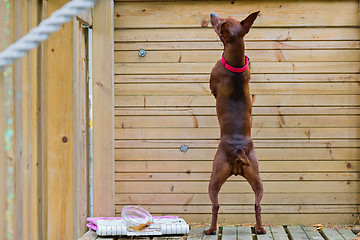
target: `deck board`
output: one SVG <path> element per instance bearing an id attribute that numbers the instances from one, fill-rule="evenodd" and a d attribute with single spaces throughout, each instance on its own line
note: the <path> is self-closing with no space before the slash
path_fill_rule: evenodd
<path id="1" fill-rule="evenodd" d="M 187 240 L 196 240 L 201 239 L 204 234 L 203 233 L 205 229 L 204 227 L 199 227 L 201 228 L 191 228 L 187 238 Z"/>
<path id="2" fill-rule="evenodd" d="M 237 239 L 238 235 L 237 237 L 237 232 L 236 227 L 232 227 L 224 226 L 223 229 L 222 236 L 222 240 L 233 240 Z"/>
<path id="3" fill-rule="evenodd" d="M 253 235 L 251 227 L 245 226 L 224 226 L 221 234 L 217 231 L 216 235 L 206 235 L 202 232 L 209 227 L 195 227 L 191 228 L 189 234 L 186 236 L 150 236 L 128 237 L 124 236 L 120 237 L 101 237 L 96 234 L 95 231 L 90 230 L 80 238 L 77 240 L 128 240 L 132 239 L 141 240 L 219 240 L 251 240 L 255 239 L 262 240 L 331 240 L 350 240 L 355 238 L 356 236 L 349 228 L 323 228 L 321 234 L 315 227 L 305 226 L 294 226 L 285 227 L 281 226 L 266 226 L 265 228 L 267 232 L 265 235 Z M 288 228 L 289 237 L 286 232 L 285 228 Z"/>
<path id="4" fill-rule="evenodd" d="M 236 239 L 247 240 L 251 240 L 253 239 L 252 234 L 252 232 L 251 227 L 238 226 L 237 228 L 237 232 L 238 238 Z"/>
<path id="5" fill-rule="evenodd" d="M 281 226 L 277 226 L 275 227 L 270 227 L 272 235 L 274 240 L 288 240 L 288 237 L 286 233 L 284 228 Z"/>
<path id="6" fill-rule="evenodd" d="M 308 227 L 304 226 L 302 227 L 306 234 L 310 240 L 322 240 L 324 239 L 321 235 L 317 230 L 315 227 Z"/>
<path id="7" fill-rule="evenodd" d="M 297 240 L 307 240 L 309 239 L 305 233 L 305 231 L 299 226 L 289 226 L 287 227 L 289 231 L 292 238 L 292 239 Z"/>
<path id="8" fill-rule="evenodd" d="M 322 231 L 327 238 L 327 239 L 332 240 L 344 240 L 344 239 L 339 232 L 335 229 L 331 228 L 326 228 L 326 227 L 322 229 Z"/>
<path id="9" fill-rule="evenodd" d="M 336 230 L 341 234 L 344 239 L 349 240 L 353 239 L 357 236 L 349 229 L 345 228 L 340 228 Z"/>
<path id="10" fill-rule="evenodd" d="M 262 235 L 257 235 L 257 239 L 260 240 L 272 240 L 274 239 L 270 229 L 271 228 L 266 226 L 265 228 L 266 232 L 266 234 Z"/>

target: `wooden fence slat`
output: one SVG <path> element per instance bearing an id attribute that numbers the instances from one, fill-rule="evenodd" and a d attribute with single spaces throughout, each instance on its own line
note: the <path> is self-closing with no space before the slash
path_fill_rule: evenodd
<path id="1" fill-rule="evenodd" d="M 342 236 L 336 229 L 332 228 L 324 227 L 322 230 L 322 231 L 329 240 L 344 240 L 344 238 Z"/>
<path id="2" fill-rule="evenodd" d="M 358 73 L 359 62 L 253 62 L 251 66 L 251 72 L 254 73 L 314 73 L 318 74 L 323 73 Z M 115 63 L 114 68 L 115 74 L 205 74 L 210 73 L 215 63 L 199 63 Z"/>
<path id="3" fill-rule="evenodd" d="M 114 74 L 113 69 L 113 33 L 114 29 L 113 22 L 113 17 L 114 10 L 113 1 L 103 1 L 97 3 L 94 8 L 93 29 L 93 59 L 97 59 L 93 63 L 93 147 L 93 167 L 94 171 L 93 176 L 93 212 L 94 216 L 114 216 L 114 149 L 114 122 L 113 118 L 114 112 L 113 78 Z M 107 46 L 105 48 L 98 46 Z"/>
<path id="4" fill-rule="evenodd" d="M 317 230 L 316 228 L 312 227 L 302 226 L 302 227 L 305 232 L 307 236 L 310 240 L 322 240 L 324 239 L 321 235 Z"/>
<path id="5" fill-rule="evenodd" d="M 282 149 L 283 148 L 330 148 L 328 147 L 337 148 L 354 148 L 360 147 L 360 140 L 356 139 L 342 139 L 310 140 L 312 141 L 304 140 L 284 140 L 280 142 L 277 140 L 268 140 L 254 140 L 255 149 L 266 148 Z M 220 140 L 182 140 L 149 140 L 145 141 L 141 140 L 115 140 L 115 149 L 126 149 L 130 148 L 139 149 L 179 149 L 184 143 L 191 149 L 205 148 L 206 149 L 217 148 Z"/>
<path id="6" fill-rule="evenodd" d="M 74 199 L 74 134 L 74 67 L 74 26 L 72 21 L 63 25 L 59 31 L 51 35 L 47 41 L 43 43 L 44 57 L 42 61 L 43 78 L 41 83 L 42 97 L 41 114 L 43 117 L 41 124 L 41 130 L 43 134 L 42 144 L 43 156 L 44 159 L 42 163 L 43 170 L 40 182 L 43 195 L 41 210 L 43 215 L 40 228 L 42 232 L 42 238 L 49 239 L 72 239 L 74 236 L 74 208 L 75 204 Z M 51 0 L 43 2 L 45 11 L 42 16 L 47 17 L 68 2 L 67 0 Z"/>
<path id="7" fill-rule="evenodd" d="M 252 41 L 256 40 L 267 41 L 287 41 L 291 42 L 292 40 L 301 41 L 329 41 L 336 40 L 334 41 L 345 40 L 360 40 L 360 31 L 357 27 L 351 28 L 316 28 L 306 27 L 304 28 L 301 27 L 297 28 L 253 28 L 246 37 L 245 41 Z M 213 29 L 207 28 L 197 28 L 179 31 L 180 30 L 175 28 L 173 29 L 115 29 L 114 36 L 115 42 L 140 42 L 159 41 L 163 42 L 196 41 L 219 41 L 217 36 Z"/>
<path id="8" fill-rule="evenodd" d="M 335 214 L 333 213 L 355 214 L 357 210 L 355 205 L 343 206 L 339 207 L 337 204 L 333 205 L 298 205 L 290 206 L 266 205 L 262 204 L 262 213 L 267 214 L 276 214 L 280 213 L 295 214 L 302 213 Z M 145 203 L 141 205 L 153 214 L 174 214 L 178 215 L 183 213 L 183 212 L 196 214 L 197 213 L 203 214 L 210 213 L 212 209 L 211 204 L 203 205 L 199 205 L 181 206 L 168 204 L 160 206 L 156 205 L 149 205 Z M 254 213 L 254 209 L 253 204 L 244 205 L 238 202 L 237 206 L 225 205 L 221 205 L 220 212 L 222 214 L 231 213 L 233 214 Z M 121 213 L 121 211 L 125 205 L 116 205 L 116 213 Z M 323 208 L 321 212 L 318 208 Z"/>
<path id="9" fill-rule="evenodd" d="M 327 84 L 335 82 L 339 83 L 358 82 L 360 79 L 360 74 L 331 74 L 327 73 L 315 74 L 300 74 L 296 73 L 286 74 L 257 74 L 252 72 L 250 84 L 259 83 L 327 83 Z M 133 75 L 115 75 L 115 83 L 119 84 L 124 83 L 167 83 L 204 83 L 209 84 L 210 72 L 204 74 L 192 74 L 170 75 L 163 74 L 159 75 L 143 75 L 139 74 Z"/>
<path id="10" fill-rule="evenodd" d="M 314 180 L 319 181 L 355 181 L 359 179 L 360 175 L 359 173 L 331 173 L 330 176 L 328 172 L 320 173 L 268 173 L 259 171 L 263 181 L 296 181 L 301 180 L 310 181 Z M 118 181 L 177 181 L 209 181 L 211 173 L 207 173 L 115 173 L 115 180 Z M 226 181 L 234 181 L 238 180 L 237 176 L 232 176 Z"/>
<path id="11" fill-rule="evenodd" d="M 306 97 L 303 95 L 253 95 L 252 97 L 253 107 L 264 106 L 290 106 L 294 107 L 299 106 L 358 106 L 360 99 L 360 95 L 306 95 Z M 206 96 L 131 96 L 115 96 L 115 107 L 176 107 L 206 107 L 215 107 L 215 100 L 213 96 L 208 95 Z"/>
<path id="12" fill-rule="evenodd" d="M 324 94 L 343 94 L 348 95 L 360 93 L 360 86 L 356 83 L 250 83 L 250 94 L 262 95 L 301 94 L 305 95 Z M 129 84 L 123 83 L 125 84 L 115 84 L 115 95 L 119 96 L 124 95 L 139 95 L 143 96 L 150 95 L 163 95 L 167 96 L 178 95 L 211 95 L 211 91 L 209 87 L 209 83 L 162 83 L 160 89 L 160 84 L 156 83 L 151 83 Z"/>
<path id="13" fill-rule="evenodd" d="M 360 167 L 360 161 L 311 161 L 313 160 L 305 161 L 284 161 L 286 160 L 278 161 L 262 161 L 261 158 L 259 162 L 261 171 L 266 169 L 266 172 L 300 172 L 304 171 L 309 172 L 340 172 L 357 171 Z M 213 161 L 167 161 L 123 161 L 115 161 L 116 168 L 116 172 L 211 172 Z"/>
<path id="14" fill-rule="evenodd" d="M 284 26 L 290 26 L 294 27 L 303 26 L 357 26 L 357 16 L 358 1 L 348 1 L 345 3 L 333 0 L 326 3 L 306 1 L 300 3 L 286 2 L 280 2 L 243 1 L 241 2 L 225 3 L 217 1 L 211 1 L 206 3 L 189 1 L 180 4 L 176 2 L 164 2 L 159 5 L 155 2 L 137 2 L 115 3 L 115 28 L 146 28 L 179 27 L 183 28 L 190 27 L 202 27 L 201 23 L 205 20 L 209 21 L 209 14 L 215 9 L 222 17 L 232 16 L 240 20 L 244 19 L 250 12 L 260 9 L 261 13 L 253 27 Z M 315 13 L 312 9 L 318 9 Z M 331 14 L 336 11 L 336 15 Z M 208 27 L 212 27 L 209 22 Z"/>
<path id="15" fill-rule="evenodd" d="M 316 127 L 325 128 L 338 127 L 336 128 L 345 127 L 356 128 L 360 126 L 360 115 L 356 116 L 326 116 L 285 116 L 280 113 L 278 116 L 253 116 L 251 119 L 251 127 L 258 128 L 292 128 L 299 127 L 303 128 Z M 189 127 L 199 128 L 206 127 L 219 127 L 217 116 L 198 116 L 189 114 L 189 116 L 121 116 L 115 116 L 115 128 L 155 128 L 164 127 L 162 128 Z"/>
<path id="16" fill-rule="evenodd" d="M 258 62 L 301 62 L 310 60 L 313 62 L 343 62 L 360 61 L 360 50 L 317 50 L 246 50 L 246 54 L 250 57 L 251 63 Z M 204 51 L 194 50 L 188 51 L 184 50 L 178 51 L 170 50 L 172 51 L 154 51 L 150 50 L 146 51 L 145 57 L 140 57 L 138 50 L 132 51 L 115 51 L 114 58 L 115 63 L 162 63 L 166 62 L 179 63 L 177 62 L 186 63 L 190 63 L 209 62 L 214 63 L 221 58 L 222 50 L 208 50 Z"/>
<path id="17" fill-rule="evenodd" d="M 360 108 L 358 107 L 291 107 L 279 107 L 275 106 L 263 107 L 258 107 L 254 106 L 252 110 L 252 116 L 271 116 L 275 115 L 290 116 L 338 116 L 360 115 Z M 212 107 L 184 107 L 180 108 L 176 107 L 150 108 L 139 108 L 135 107 L 131 108 L 120 107 L 115 109 L 115 117 L 118 116 L 124 117 L 125 116 L 195 116 L 216 116 L 216 108 Z"/>
<path id="18" fill-rule="evenodd" d="M 342 236 L 345 240 L 351 240 L 355 238 L 356 236 L 350 229 L 346 228 L 338 228 L 337 230 Z"/>
<path id="19" fill-rule="evenodd" d="M 305 151 L 302 148 L 298 149 L 294 148 L 290 149 L 260 149 L 262 148 L 256 150 L 257 157 L 263 161 L 270 160 L 320 160 L 359 160 L 360 152 L 360 148 L 342 148 L 326 149 L 310 148 Z M 186 152 L 183 152 L 178 149 L 115 149 L 115 159 L 118 160 L 190 160 L 213 160 L 216 153 L 217 149 L 191 149 Z"/>
<path id="20" fill-rule="evenodd" d="M 322 139 L 331 138 L 346 139 L 350 138 L 357 139 L 360 133 L 360 129 L 358 128 L 252 128 L 252 136 L 253 140 L 266 139 Z M 135 139 L 206 139 L 219 139 L 219 128 L 144 128 L 142 129 L 115 129 L 115 139 L 128 139 L 126 140 Z M 275 136 L 273 133 L 274 129 L 278 132 Z"/>
<path id="21" fill-rule="evenodd" d="M 302 228 L 299 226 L 289 226 L 287 227 L 292 237 L 292 239 L 301 240 L 307 240 L 309 239 Z"/>
<path id="22" fill-rule="evenodd" d="M 355 181 L 333 181 L 327 184 L 322 181 L 308 181 L 286 182 L 276 182 L 264 182 L 264 187 L 268 193 L 290 192 L 291 193 L 316 193 L 320 192 L 347 193 L 357 193 L 359 182 Z M 197 182 L 192 182 L 115 182 L 115 192 L 118 193 L 178 193 L 208 193 L 208 182 Z M 227 182 L 222 188 L 222 193 L 251 193 L 253 192 L 248 183 L 244 182 Z M 349 211 L 356 210 L 356 206 L 339 206 L 337 211 L 342 211 L 342 209 Z M 327 206 L 323 206 L 323 209 L 314 208 L 314 211 L 326 211 Z M 293 211 L 298 211 L 295 207 Z"/>
<path id="23" fill-rule="evenodd" d="M 265 192 L 261 204 L 297 204 L 305 204 L 303 205 L 311 204 L 337 204 L 356 205 L 360 194 L 356 193 L 269 193 Z M 172 204 L 177 205 L 186 203 L 198 205 L 207 204 L 211 204 L 208 194 L 193 193 L 175 194 L 161 194 L 131 193 L 129 194 L 121 193 L 116 195 L 116 204 L 145 204 L 151 202 L 158 204 Z M 220 193 L 219 198 L 220 205 L 249 204 L 254 204 L 254 193 L 225 194 Z M 276 228 L 275 231 L 280 230 Z"/>
<path id="24" fill-rule="evenodd" d="M 288 240 L 288 237 L 283 227 L 281 226 L 271 226 L 269 227 L 270 229 L 274 240 Z"/>
<path id="25" fill-rule="evenodd" d="M 314 50 L 331 49 L 335 50 L 346 49 L 356 49 L 360 47 L 360 41 L 343 41 L 245 41 L 245 49 L 250 50 L 267 50 L 290 49 L 299 49 Z M 205 41 L 203 42 L 191 41 L 189 42 L 115 42 L 115 51 L 128 50 L 126 51 L 143 49 L 147 50 L 193 50 L 191 49 L 200 50 L 223 50 L 223 45 L 220 41 L 216 42 L 209 42 Z"/>

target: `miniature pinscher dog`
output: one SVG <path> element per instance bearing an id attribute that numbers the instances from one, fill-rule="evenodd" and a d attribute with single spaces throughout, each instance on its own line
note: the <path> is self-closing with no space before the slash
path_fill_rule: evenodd
<path id="1" fill-rule="evenodd" d="M 262 181 L 259 174 L 258 160 L 255 153 L 253 142 L 251 138 L 251 119 L 252 105 L 249 88 L 250 73 L 248 68 L 249 64 L 249 60 L 245 53 L 244 37 L 249 31 L 259 13 L 260 12 L 254 12 L 241 22 L 231 17 L 223 18 L 215 13 L 211 13 L 211 23 L 215 31 L 224 45 L 224 50 L 222 59 L 217 62 L 213 68 L 210 77 L 210 86 L 211 92 L 216 99 L 216 108 L 220 129 L 220 140 L 217 151 L 214 158 L 212 172 L 208 190 L 210 199 L 212 203 L 212 220 L 210 228 L 203 233 L 208 234 L 215 234 L 217 229 L 217 219 L 219 207 L 218 198 L 218 194 L 222 186 L 231 175 L 241 175 L 248 181 L 255 194 L 255 204 L 256 230 L 258 234 L 265 234 L 266 232 L 262 224 L 260 202 L 263 195 L 263 188 Z"/>

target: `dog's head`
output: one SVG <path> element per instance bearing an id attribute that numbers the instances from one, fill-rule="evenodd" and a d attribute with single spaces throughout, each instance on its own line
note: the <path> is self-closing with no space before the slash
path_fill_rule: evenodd
<path id="1" fill-rule="evenodd" d="M 243 38 L 249 31 L 260 11 L 250 14 L 248 17 L 241 21 L 239 21 L 232 17 L 223 18 L 218 15 L 214 12 L 210 14 L 211 22 L 212 25 L 216 33 L 217 33 L 224 45 L 228 43 L 232 43 L 239 39 L 243 39 Z"/>

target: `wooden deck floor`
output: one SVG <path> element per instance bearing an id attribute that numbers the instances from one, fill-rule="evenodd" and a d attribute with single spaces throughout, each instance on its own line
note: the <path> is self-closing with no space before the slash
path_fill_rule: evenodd
<path id="1" fill-rule="evenodd" d="M 321 230 L 317 230 L 315 227 L 301 226 L 288 226 L 266 227 L 267 233 L 266 235 L 258 235 L 254 234 L 254 228 L 245 226 L 225 226 L 220 228 L 217 235 L 209 236 L 204 235 L 203 232 L 205 228 L 203 227 L 192 228 L 188 236 L 174 236 L 152 237 L 136 237 L 132 238 L 122 237 L 98 237 L 94 231 L 89 231 L 81 238 L 78 240 L 124 240 L 128 239 L 155 240 L 324 240 L 343 240 L 360 239 L 360 238 L 356 238 L 355 234 L 348 228 L 329 228 L 325 227 Z"/>

